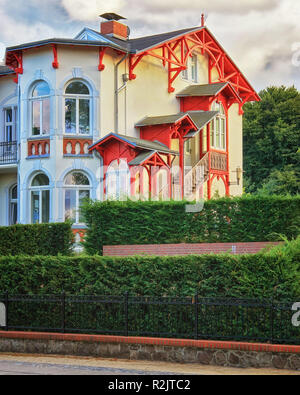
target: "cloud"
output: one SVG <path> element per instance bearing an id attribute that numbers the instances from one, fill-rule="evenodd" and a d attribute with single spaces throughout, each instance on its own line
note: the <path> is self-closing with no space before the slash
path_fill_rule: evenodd
<path id="1" fill-rule="evenodd" d="M 86 21 L 94 21 L 97 16 L 103 13 L 108 12 L 114 12 L 118 13 L 121 12 L 122 8 L 126 6 L 126 0 L 109 0 L 109 5 L 106 0 L 62 0 L 62 5 L 68 13 L 70 17 L 77 20 Z"/>
<path id="2" fill-rule="evenodd" d="M 194 12 L 195 10 L 209 12 L 239 14 L 246 13 L 252 11 L 259 11 L 272 9 L 278 6 L 280 0 L 206 0 L 188 0 L 190 1 L 182 0 L 143 0 L 142 3 L 145 10 L 149 10 L 156 13 L 163 12 L 172 12 L 174 9 L 190 11 Z"/>
<path id="3" fill-rule="evenodd" d="M 227 52 L 257 90 L 264 88 L 270 84 L 289 84 L 294 83 L 300 89 L 300 67 L 296 67 L 292 62 L 296 52 L 291 49 L 300 41 L 300 2 L 293 0 L 107 0 L 26 0 L 26 8 L 23 0 L 0 0 L 0 19 L 1 23 L 0 42 L 7 46 L 54 37 L 73 37 L 85 26 L 99 30 L 99 20 L 98 15 L 104 12 L 114 11 L 128 18 L 127 22 L 131 29 L 132 38 L 180 29 L 188 27 L 199 26 L 202 12 L 208 15 L 207 26 Z"/>

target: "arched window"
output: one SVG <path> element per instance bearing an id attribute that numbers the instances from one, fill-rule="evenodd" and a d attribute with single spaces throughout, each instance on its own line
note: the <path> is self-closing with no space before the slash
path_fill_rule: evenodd
<path id="1" fill-rule="evenodd" d="M 91 102 L 90 93 L 89 89 L 86 84 L 80 81 L 73 81 L 66 87 L 65 94 L 65 134 L 89 135 L 91 131 L 91 119 L 90 112 Z"/>
<path id="2" fill-rule="evenodd" d="M 50 135 L 50 89 L 48 84 L 44 81 L 40 81 L 33 88 L 30 100 L 31 102 L 31 115 L 32 113 L 31 122 L 31 128 L 33 136 L 46 135 Z"/>
<path id="3" fill-rule="evenodd" d="M 36 223 L 48 223 L 50 216 L 50 196 L 49 183 L 49 179 L 44 173 L 38 173 L 33 179 L 30 186 L 31 194 L 31 223 L 35 224 Z"/>
<path id="4" fill-rule="evenodd" d="M 10 189 L 9 194 L 9 225 L 15 225 L 17 222 L 17 218 L 18 198 L 18 189 L 17 185 L 15 185 Z"/>
<path id="5" fill-rule="evenodd" d="M 76 223 L 83 223 L 84 219 L 80 208 L 84 200 L 90 198 L 90 182 L 87 176 L 80 172 L 75 171 L 70 173 L 66 176 L 64 181 L 65 191 L 65 220 L 70 220 Z"/>
<path id="6" fill-rule="evenodd" d="M 224 108 L 222 104 L 215 101 L 212 107 L 212 111 L 216 111 L 219 113 L 211 123 L 211 140 L 210 138 L 211 147 L 217 149 L 225 150 L 226 148 L 226 116 Z"/>

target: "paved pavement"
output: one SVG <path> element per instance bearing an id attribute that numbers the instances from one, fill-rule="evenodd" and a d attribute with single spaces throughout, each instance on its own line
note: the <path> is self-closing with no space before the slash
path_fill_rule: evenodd
<path id="1" fill-rule="evenodd" d="M 83 357 L 70 357 L 38 355 L 12 354 L 4 354 L 0 353 L 0 375 L 115 375 L 195 375 L 300 375 L 300 371 L 296 371 L 269 369 L 243 369 L 196 365 L 192 364 L 182 364 L 158 362 L 121 360 Z"/>

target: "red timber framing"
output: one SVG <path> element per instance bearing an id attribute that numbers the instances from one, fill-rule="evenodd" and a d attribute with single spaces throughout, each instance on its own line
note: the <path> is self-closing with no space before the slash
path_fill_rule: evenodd
<path id="1" fill-rule="evenodd" d="M 107 195 L 106 185 L 108 168 L 116 160 L 119 166 L 121 160 L 125 160 L 128 166 L 130 173 L 130 190 L 133 197 L 135 194 L 135 185 L 137 172 L 140 172 L 139 187 L 140 192 L 143 193 L 144 188 L 141 168 L 145 168 L 149 177 L 149 193 L 153 192 L 156 193 L 156 175 L 161 168 L 168 170 L 168 177 L 170 177 L 170 169 L 174 154 L 166 152 L 148 151 L 150 155 L 145 155 L 145 159 L 136 164 L 130 165 L 130 162 L 134 162 L 138 158 L 140 154 L 147 152 L 144 148 L 139 147 L 122 137 L 115 134 L 111 134 L 89 147 L 89 151 L 97 150 L 103 159 L 103 188 L 104 196 Z"/>
<path id="2" fill-rule="evenodd" d="M 187 115 L 176 122 L 172 124 L 166 124 L 154 125 L 140 126 L 140 134 L 142 139 L 153 141 L 158 140 L 167 146 L 171 149 L 172 140 L 178 140 L 179 144 L 179 165 L 181 173 L 180 174 L 180 186 L 182 197 L 184 197 L 184 143 L 190 139 L 185 136 L 190 132 L 199 130 L 197 127 L 188 115 Z"/>
<path id="3" fill-rule="evenodd" d="M 230 82 L 232 86 L 242 100 L 240 104 L 240 113 L 242 113 L 242 105 L 249 101 L 259 101 L 260 99 L 255 91 L 231 59 L 206 27 L 202 27 L 197 30 L 188 33 L 180 37 L 175 38 L 167 42 L 162 43 L 143 52 L 130 56 L 129 61 L 129 77 L 131 80 L 136 78 L 134 71 L 142 59 L 146 56 L 151 56 L 162 60 L 164 66 L 168 66 L 168 89 L 169 93 L 174 92 L 173 83 L 182 71 L 186 69 L 188 58 L 193 55 L 193 52 L 200 49 L 202 54 L 208 55 L 208 77 L 209 83 L 212 83 L 212 71 L 215 67 L 219 77 L 217 82 Z"/>
<path id="4" fill-rule="evenodd" d="M 14 79 L 14 81 L 17 85 L 19 79 L 19 75 L 22 74 L 23 74 L 23 55 L 22 51 L 17 51 L 9 54 L 9 62 L 6 62 L 7 66 L 9 67 L 15 72 L 16 76 Z"/>
<path id="5" fill-rule="evenodd" d="M 26 49 L 15 51 L 9 51 L 6 56 L 6 65 L 12 69 L 16 73 L 16 77 L 14 80 L 15 83 L 18 83 L 18 76 L 23 73 L 23 53 L 29 50 L 38 49 L 45 45 L 38 45 L 38 46 Z M 58 44 L 47 44 L 51 47 L 53 54 L 53 59 L 52 66 L 55 70 L 59 68 L 58 55 Z M 99 59 L 97 67 L 99 71 L 103 71 L 105 68 L 103 61 L 104 57 L 107 47 L 99 47 Z M 122 52 L 116 50 L 117 54 L 122 54 Z"/>

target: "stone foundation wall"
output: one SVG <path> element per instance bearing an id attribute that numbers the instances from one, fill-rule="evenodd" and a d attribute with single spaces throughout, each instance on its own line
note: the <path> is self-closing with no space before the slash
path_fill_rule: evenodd
<path id="1" fill-rule="evenodd" d="M 247 368 L 270 368 L 300 370 L 300 346 L 292 346 L 248 343 L 211 341 L 145 338 L 129 338 L 117 336 L 107 336 L 60 334 L 17 332 L 0 332 L 0 352 L 6 353 L 44 354 L 78 356 L 86 356 L 135 360 L 163 361 L 181 363 L 191 363 L 207 365 Z"/>

